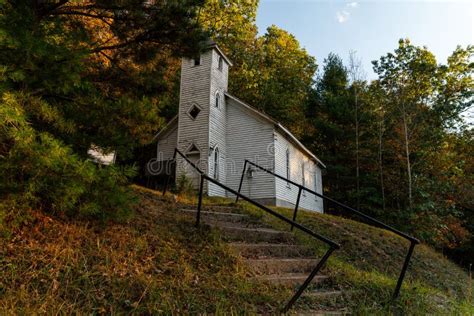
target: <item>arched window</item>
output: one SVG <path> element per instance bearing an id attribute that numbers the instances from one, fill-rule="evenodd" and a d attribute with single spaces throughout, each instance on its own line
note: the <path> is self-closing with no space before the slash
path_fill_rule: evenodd
<path id="1" fill-rule="evenodd" d="M 220 95 L 218 91 L 215 96 L 215 106 L 216 108 L 220 108 Z"/>
<path id="2" fill-rule="evenodd" d="M 222 71 L 223 69 L 223 59 L 220 55 L 218 58 L 218 70 Z"/>
<path id="3" fill-rule="evenodd" d="M 305 187 L 306 187 L 305 169 L 305 164 L 303 161 L 301 165 L 302 173 L 302 186 Z M 302 190 L 302 195 L 305 196 L 306 196 L 306 190 Z"/>
<path id="4" fill-rule="evenodd" d="M 303 161 L 301 165 L 302 175 L 302 184 L 304 187 L 306 183 L 305 178 L 305 164 Z"/>
<path id="5" fill-rule="evenodd" d="M 316 167 L 315 166 L 314 177 L 314 191 L 318 193 L 319 193 L 318 190 L 318 176 Z M 315 194 L 315 199 L 317 202 L 318 198 Z"/>
<path id="6" fill-rule="evenodd" d="M 290 179 L 290 152 L 289 148 L 287 148 L 286 153 L 286 177 L 289 181 Z"/>
<path id="7" fill-rule="evenodd" d="M 214 179 L 219 180 L 219 149 L 216 147 L 214 151 Z"/>

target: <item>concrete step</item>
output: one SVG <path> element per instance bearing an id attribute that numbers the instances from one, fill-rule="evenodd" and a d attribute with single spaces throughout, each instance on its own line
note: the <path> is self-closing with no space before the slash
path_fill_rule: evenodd
<path id="1" fill-rule="evenodd" d="M 231 213 L 240 213 L 242 212 L 238 206 L 224 205 L 211 205 L 203 203 L 202 208 L 201 210 L 210 212 Z M 184 204 L 180 204 L 180 207 L 184 209 L 191 209 L 195 210 L 197 209 L 197 205 L 196 204 L 192 205 Z"/>
<path id="2" fill-rule="evenodd" d="M 268 226 L 263 223 L 259 222 L 244 214 L 229 213 L 219 212 L 215 212 L 201 211 L 201 222 L 209 225 L 215 227 L 219 227 L 228 226 L 246 228 L 268 228 Z M 193 220 L 195 220 L 197 215 L 197 210 L 181 210 L 181 212 Z"/>
<path id="3" fill-rule="evenodd" d="M 302 284 L 308 277 L 310 273 L 286 273 L 284 274 L 276 274 L 262 275 L 256 276 L 256 280 L 257 279 L 264 282 L 268 282 L 274 284 L 286 285 L 291 286 L 298 286 Z M 329 277 L 322 275 L 316 275 L 313 279 L 311 283 L 316 284 L 323 281 Z"/>
<path id="4" fill-rule="evenodd" d="M 230 246 L 240 255 L 245 258 L 259 259 L 268 258 L 284 258 L 307 257 L 311 257 L 314 255 L 314 251 L 307 247 L 291 244 L 283 244 L 279 243 L 275 244 L 269 243 L 230 243 Z"/>
<path id="5" fill-rule="evenodd" d="M 233 213 L 227 212 L 223 212 L 207 211 L 201 210 L 201 219 L 204 221 L 227 222 L 233 223 L 246 222 L 251 220 L 251 218 L 244 214 Z M 195 218 L 197 214 L 197 210 L 193 209 L 182 209 L 179 211 L 183 214 L 191 216 Z"/>
<path id="6" fill-rule="evenodd" d="M 244 227 L 236 225 L 215 225 L 211 223 L 211 226 L 215 226 L 216 228 L 220 229 L 226 239 L 232 241 L 243 241 L 251 243 L 261 242 L 274 243 L 288 243 L 294 241 L 294 236 L 290 233 L 267 228 L 252 228 Z"/>
<path id="7" fill-rule="evenodd" d="M 298 258 L 272 258 L 268 259 L 249 259 L 245 260 L 250 269 L 257 274 L 273 274 L 296 273 L 310 273 L 316 266 L 319 261 L 318 259 Z"/>

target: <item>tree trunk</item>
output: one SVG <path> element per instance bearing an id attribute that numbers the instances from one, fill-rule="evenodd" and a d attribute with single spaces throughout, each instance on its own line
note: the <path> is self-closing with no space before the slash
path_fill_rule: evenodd
<path id="1" fill-rule="evenodd" d="M 360 204 L 360 176 L 359 155 L 359 127 L 358 106 L 358 96 L 357 87 L 355 87 L 355 125 L 356 147 L 356 186 L 357 200 L 356 209 L 359 210 Z"/>
<path id="2" fill-rule="evenodd" d="M 402 108 L 402 115 L 404 134 L 406 161 L 407 166 L 408 188 L 408 197 L 409 207 L 411 210 L 412 206 L 412 174 L 410 158 L 409 138 L 408 137 L 408 127 L 406 113 L 405 105 L 403 103 Z"/>
<path id="3" fill-rule="evenodd" d="M 382 203 L 383 211 L 385 211 L 385 206 L 386 208 L 385 201 L 385 190 L 384 186 L 383 165 L 383 151 L 382 153 L 383 147 L 383 119 L 381 119 L 379 123 L 378 152 L 379 167 L 380 177 L 380 182 L 382 198 Z"/>
<path id="4" fill-rule="evenodd" d="M 359 116 L 359 105 L 358 100 L 359 94 L 358 85 L 362 82 L 362 78 L 364 75 L 361 68 L 361 63 L 360 59 L 356 58 L 356 54 L 354 50 L 349 53 L 349 73 L 351 77 L 352 85 L 354 93 L 355 113 L 355 139 L 356 147 L 355 151 L 356 161 L 356 190 L 357 200 L 356 209 L 359 210 L 360 206 L 360 154 L 359 149 L 360 145 Z"/>

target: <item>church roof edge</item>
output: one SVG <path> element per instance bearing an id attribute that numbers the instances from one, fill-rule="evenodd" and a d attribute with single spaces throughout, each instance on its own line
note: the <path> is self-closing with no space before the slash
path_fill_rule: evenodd
<path id="1" fill-rule="evenodd" d="M 300 142 L 290 131 L 279 122 L 274 119 L 266 114 L 261 112 L 234 96 L 228 93 L 225 93 L 225 97 L 226 96 L 235 101 L 247 109 L 269 122 L 273 124 L 275 128 L 281 130 L 285 136 L 304 152 L 324 168 L 327 166 L 315 155 Z"/>
<path id="2" fill-rule="evenodd" d="M 204 45 L 205 49 L 209 49 L 212 48 L 217 50 L 218 52 L 224 59 L 229 65 L 229 66 L 233 66 L 233 64 L 229 58 L 223 52 L 215 41 L 211 39 L 207 40 Z"/>

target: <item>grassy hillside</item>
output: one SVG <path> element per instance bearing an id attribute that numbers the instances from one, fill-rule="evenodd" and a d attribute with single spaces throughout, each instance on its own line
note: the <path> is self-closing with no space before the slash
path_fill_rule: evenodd
<path id="1" fill-rule="evenodd" d="M 81 313 L 120 314 L 132 312 L 138 314 L 162 312 L 168 314 L 225 311 L 250 311 L 271 312 L 275 309 L 274 301 L 284 299 L 288 293 L 275 291 L 263 285 L 255 285 L 245 279 L 245 269 L 239 261 L 219 238 L 217 234 L 204 227 L 199 230 L 176 214 L 176 205 L 171 202 L 162 202 L 151 193 L 139 193 L 141 200 L 134 217 L 125 223 L 112 223 L 105 225 L 85 221 L 81 222 L 48 217 L 41 213 L 31 212 L 26 223 L 12 233 L 11 239 L 2 239 L 0 254 L 0 315 L 13 314 L 30 315 L 34 313 L 61 314 Z"/>
<path id="2" fill-rule="evenodd" d="M 332 282 L 329 286 L 344 290 L 345 296 L 337 302 L 321 300 L 321 305 L 336 305 L 348 307 L 355 313 L 368 314 L 378 313 L 382 314 L 399 312 L 413 314 L 445 314 L 474 315 L 473 286 L 472 280 L 467 273 L 444 257 L 425 245 L 417 245 L 399 299 L 395 304 L 391 303 L 391 297 L 410 243 L 392 233 L 352 220 L 330 215 L 299 210 L 297 220 L 313 230 L 341 244 L 341 249 L 337 250 L 329 261 L 324 272 L 331 276 Z M 266 215 L 261 211 L 247 204 L 243 204 L 243 210 L 260 217 L 275 227 L 283 229 L 288 226 Z M 313 247 L 321 255 L 326 248 L 323 244 L 298 233 L 301 242 Z M 283 208 L 276 208 L 278 212 L 291 218 L 294 211 Z"/>
<path id="3" fill-rule="evenodd" d="M 124 223 L 105 224 L 48 217 L 39 212 L 29 212 L 22 224 L 15 226 L 10 234 L 1 234 L 0 249 L 0 314 L 63 313 L 85 313 L 114 314 L 131 313 L 142 314 L 154 312 L 171 313 L 235 313 L 252 312 L 275 313 L 291 294 L 288 290 L 248 280 L 246 267 L 221 239 L 219 233 L 206 227 L 195 229 L 188 221 L 176 212 L 178 205 L 172 196 L 162 201 L 153 191 L 137 188 L 140 201 L 134 217 Z M 401 300 L 394 306 L 388 303 L 394 283 L 394 276 L 399 270 L 403 254 L 402 241 L 392 234 L 352 221 L 330 216 L 301 212 L 301 219 L 304 223 L 342 243 L 343 247 L 328 263 L 325 273 L 331 276 L 330 283 L 322 286 L 347 290 L 338 300 L 321 299 L 321 306 L 346 306 L 358 314 L 384 314 L 388 311 L 413 314 L 434 313 L 468 314 L 474 311 L 469 302 L 472 297 L 472 286 L 466 273 L 427 247 L 416 247 L 414 264 L 408 272 L 409 281 L 403 290 Z M 263 217 L 259 211 L 243 203 L 240 209 L 257 217 Z M 314 246 L 316 251 L 323 251 L 323 246 L 301 237 L 301 242 Z M 208 199 L 206 203 L 223 203 L 221 199 Z M 269 218 L 261 218 L 276 226 Z M 180 202 L 189 203 L 187 199 L 179 199 Z"/>

